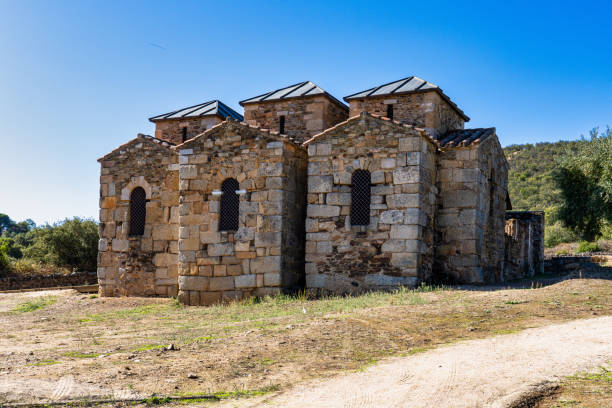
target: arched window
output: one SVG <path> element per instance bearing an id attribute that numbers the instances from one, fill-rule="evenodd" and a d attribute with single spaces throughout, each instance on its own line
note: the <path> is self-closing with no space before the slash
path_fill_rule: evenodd
<path id="1" fill-rule="evenodd" d="M 131 192 L 130 199 L 130 213 L 129 236 L 142 236 L 144 232 L 146 216 L 146 195 L 145 190 L 141 187 L 137 187 Z"/>
<path id="2" fill-rule="evenodd" d="M 370 189 L 371 179 L 371 175 L 369 171 L 365 170 L 355 170 L 352 175 L 351 198 L 351 204 L 350 219 L 351 225 L 368 225 L 370 222 L 370 211 L 371 193 Z"/>
<path id="3" fill-rule="evenodd" d="M 228 178 L 223 182 L 221 187 L 222 193 L 220 203 L 220 208 L 219 231 L 230 231 L 238 229 L 239 213 L 239 197 L 236 192 L 239 188 L 239 184 L 237 180 L 232 178 Z"/>

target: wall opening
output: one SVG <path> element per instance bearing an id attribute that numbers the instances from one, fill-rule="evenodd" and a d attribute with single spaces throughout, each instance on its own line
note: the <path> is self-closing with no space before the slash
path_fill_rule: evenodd
<path id="1" fill-rule="evenodd" d="M 131 192 L 130 199 L 130 211 L 129 236 L 141 236 L 144 234 L 146 215 L 146 191 L 141 187 L 137 187 Z"/>
<path id="2" fill-rule="evenodd" d="M 185 142 L 187 139 L 187 127 L 183 127 L 182 130 L 182 142 Z"/>
<path id="3" fill-rule="evenodd" d="M 232 178 L 229 178 L 223 181 L 221 188 L 222 193 L 220 203 L 220 208 L 219 231 L 234 231 L 238 229 L 239 219 L 239 197 L 236 191 L 239 190 L 239 184 L 237 180 Z"/>
<path id="4" fill-rule="evenodd" d="M 285 134 L 285 116 L 280 116 L 279 121 L 279 133 L 281 134 Z"/>
<path id="5" fill-rule="evenodd" d="M 370 221 L 371 183 L 371 175 L 369 171 L 365 170 L 357 170 L 352 173 L 350 219 L 351 225 L 369 225 Z"/>
<path id="6" fill-rule="evenodd" d="M 393 104 L 388 104 L 387 107 L 387 112 L 386 116 L 390 119 L 393 120 L 394 111 L 393 106 Z"/>

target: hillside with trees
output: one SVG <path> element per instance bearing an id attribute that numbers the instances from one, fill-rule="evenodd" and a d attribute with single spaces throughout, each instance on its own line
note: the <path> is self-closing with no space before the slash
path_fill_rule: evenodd
<path id="1" fill-rule="evenodd" d="M 514 210 L 544 210 L 546 214 L 546 246 L 553 246 L 559 243 L 577 241 L 582 239 L 593 240 L 598 238 L 611 239 L 612 235 L 609 221 L 610 201 L 610 163 L 612 163 L 612 153 L 610 149 L 612 132 L 609 128 L 604 132 L 594 129 L 590 132 L 590 137 L 575 141 L 561 141 L 553 143 L 546 143 L 511 145 L 503 148 L 510 166 L 509 179 L 509 192 Z M 571 211 L 572 207 L 580 210 Z"/>

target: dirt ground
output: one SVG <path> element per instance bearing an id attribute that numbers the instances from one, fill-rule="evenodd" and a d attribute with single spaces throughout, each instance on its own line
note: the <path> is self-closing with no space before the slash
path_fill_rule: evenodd
<path id="1" fill-rule="evenodd" d="M 402 291 L 390 294 L 378 293 L 349 298 L 334 298 L 315 300 L 282 297 L 213 307 L 182 307 L 170 299 L 142 298 L 99 298 L 70 291 L 50 291 L 0 295 L 0 402 L 39 402 L 68 399 L 125 398 L 213 394 L 223 397 L 271 395 L 303 382 L 366 369 L 382 358 L 420 353 L 437 346 L 461 340 L 478 339 L 571 320 L 612 314 L 612 281 L 604 279 L 572 279 L 542 288 L 493 290 L 486 288 Z"/>

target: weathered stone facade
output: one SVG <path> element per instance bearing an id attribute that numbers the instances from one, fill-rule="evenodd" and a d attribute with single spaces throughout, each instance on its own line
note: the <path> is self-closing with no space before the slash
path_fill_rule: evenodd
<path id="1" fill-rule="evenodd" d="M 155 132 L 155 137 L 159 139 L 165 140 L 174 144 L 179 144 L 184 142 L 183 138 L 185 134 L 185 141 L 190 139 L 202 133 L 223 121 L 223 119 L 218 116 L 211 115 L 207 117 L 188 118 L 180 119 L 156 120 L 155 123 L 156 127 Z"/>
<path id="2" fill-rule="evenodd" d="M 244 104 L 244 116 L 246 123 L 275 131 L 280 131 L 280 117 L 285 117 L 284 133 L 297 142 L 301 143 L 348 118 L 348 110 L 346 106 L 338 101 L 332 99 L 326 95 L 316 95 L 307 97 L 247 103 Z"/>
<path id="3" fill-rule="evenodd" d="M 110 296 L 124 295 L 129 296 L 159 295 L 164 296 L 173 296 L 177 295 L 178 259 L 179 188 L 178 171 L 178 156 L 168 143 L 150 137 L 140 136 L 100 159 L 101 166 L 100 189 L 100 218 L 99 229 L 100 237 L 98 257 L 98 275 L 101 295 Z M 146 219 L 144 234 L 137 236 L 129 236 L 130 208 L 130 194 L 136 186 L 143 188 L 146 193 Z"/>
<path id="4" fill-rule="evenodd" d="M 504 215 L 506 208 L 508 166 L 502 150 L 496 137 L 490 136 L 481 143 L 464 147 L 441 148 L 438 162 L 437 183 L 439 194 L 436 221 L 435 260 L 434 269 L 438 274 L 437 279 L 457 282 L 478 283 L 498 282 L 502 280 L 502 264 L 504 253 Z"/>
<path id="5" fill-rule="evenodd" d="M 387 105 L 393 105 L 393 120 L 403 123 L 426 129 L 430 135 L 436 139 L 447 131 L 455 129 L 463 129 L 466 117 L 455 109 L 435 91 L 429 91 L 400 95 L 395 95 L 350 99 L 350 118 L 364 111 L 376 115 L 387 116 Z"/>
<path id="6" fill-rule="evenodd" d="M 526 277 L 531 277 L 535 275 L 544 273 L 544 227 L 545 223 L 544 212 L 540 211 L 508 211 L 505 216 L 506 221 L 505 228 L 505 256 L 503 268 L 504 280 L 508 280 Z"/>
<path id="7" fill-rule="evenodd" d="M 238 299 L 252 295 L 274 294 L 284 290 L 295 290 L 303 286 L 303 259 L 304 237 L 303 231 L 304 201 L 307 155 L 305 150 L 285 137 L 232 121 L 226 122 L 177 147 L 180 155 L 180 168 L 179 173 L 181 193 L 179 247 L 179 298 L 183 303 L 193 305 L 214 303 L 224 299 Z M 240 186 L 237 230 L 219 231 L 219 221 L 221 209 L 219 192 L 224 180 L 234 178 Z"/>
<path id="8" fill-rule="evenodd" d="M 504 212 L 510 207 L 507 188 L 508 166 L 494 128 L 462 129 L 469 118 L 436 86 L 413 76 L 344 98 L 350 103 L 351 117 L 347 119 L 347 107 L 313 83 L 307 81 L 244 100 L 245 118 L 217 100 L 150 118 L 157 125 L 156 138 L 140 136 L 101 158 L 99 282 L 102 296 L 143 295 L 177 296 L 182 303 L 195 305 L 305 289 L 316 293 L 350 293 L 437 281 L 485 284 L 538 272 L 543 239 L 540 221 L 516 217 L 506 223 Z M 131 223 L 143 227 L 132 234 Z"/>
<path id="9" fill-rule="evenodd" d="M 435 205 L 435 156 L 436 146 L 423 130 L 363 113 L 307 141 L 309 158 L 308 173 L 308 206 L 306 224 L 306 284 L 308 289 L 318 289 L 324 292 L 355 292 L 373 288 L 415 284 L 430 277 L 433 253 L 433 221 Z M 352 173 L 357 169 L 367 170 L 371 176 L 370 220 L 368 225 L 353 225 L 350 218 Z"/>

